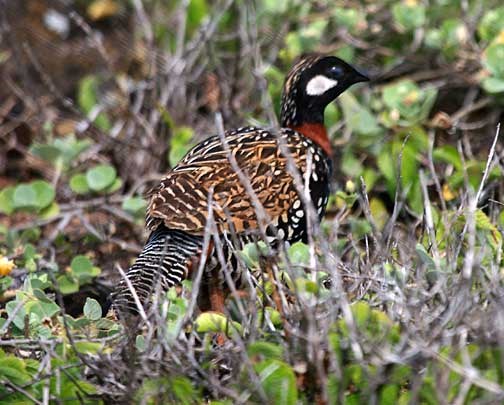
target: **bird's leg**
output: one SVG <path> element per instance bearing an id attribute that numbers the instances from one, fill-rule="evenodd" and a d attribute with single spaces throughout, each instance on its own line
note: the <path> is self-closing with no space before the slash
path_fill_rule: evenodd
<path id="1" fill-rule="evenodd" d="M 217 267 L 211 271 L 210 279 L 208 284 L 210 303 L 210 310 L 216 312 L 223 314 L 225 308 L 224 304 L 225 300 L 224 292 L 220 281 L 219 272 L 219 268 Z"/>
<path id="2" fill-rule="evenodd" d="M 217 265 L 211 272 L 209 281 L 208 286 L 210 305 L 210 310 L 224 315 L 225 305 L 224 307 L 225 297 L 224 292 L 220 280 L 219 268 Z M 223 332 L 216 333 L 215 339 L 216 343 L 220 346 L 224 345 L 226 340 L 226 336 Z"/>

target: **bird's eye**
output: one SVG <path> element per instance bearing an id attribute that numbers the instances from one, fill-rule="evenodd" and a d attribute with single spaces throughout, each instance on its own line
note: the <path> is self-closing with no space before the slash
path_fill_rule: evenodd
<path id="1" fill-rule="evenodd" d="M 338 77 L 336 78 L 342 77 L 344 72 L 342 67 L 340 66 L 331 66 L 330 71 L 330 72 L 333 77 Z"/>

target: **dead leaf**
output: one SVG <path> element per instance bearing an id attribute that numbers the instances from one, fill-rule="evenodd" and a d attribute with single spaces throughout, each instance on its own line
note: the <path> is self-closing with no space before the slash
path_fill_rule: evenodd
<path id="1" fill-rule="evenodd" d="M 88 6 L 87 11 L 88 16 L 94 21 L 104 19 L 115 15 L 119 12 L 119 7 L 118 3 L 112 0 L 96 0 Z"/>

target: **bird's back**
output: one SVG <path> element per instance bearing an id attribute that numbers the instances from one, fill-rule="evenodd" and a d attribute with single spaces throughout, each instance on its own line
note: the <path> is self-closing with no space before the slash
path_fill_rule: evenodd
<path id="1" fill-rule="evenodd" d="M 319 146 L 298 132 L 288 129 L 274 131 L 251 127 L 247 127 L 225 133 L 225 138 L 213 136 L 195 146 L 152 192 L 147 215 L 147 225 L 152 231 L 161 224 L 171 229 L 177 229 L 196 235 L 203 235 L 208 214 L 208 202 L 212 200 L 212 213 L 219 232 L 253 233 L 258 230 L 261 216 L 282 230 L 283 239 L 290 241 L 300 240 L 304 224 L 304 217 L 302 199 L 298 194 L 293 171 L 297 171 L 303 180 L 307 167 L 307 160 L 311 160 L 309 187 L 312 201 L 322 216 L 329 191 L 328 182 L 331 168 L 329 159 Z M 291 221 L 291 210 L 294 216 Z"/>

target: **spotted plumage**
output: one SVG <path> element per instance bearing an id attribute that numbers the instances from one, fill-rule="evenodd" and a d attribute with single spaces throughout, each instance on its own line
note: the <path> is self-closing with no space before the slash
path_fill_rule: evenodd
<path id="1" fill-rule="evenodd" d="M 127 275 L 142 304 L 146 304 L 158 284 L 163 291 L 189 276 L 202 253 L 203 240 L 211 201 L 211 210 L 218 234 L 226 248 L 225 256 L 232 270 L 236 272 L 236 261 L 232 239 L 244 242 L 262 237 L 261 230 L 265 229 L 267 240 L 275 247 L 280 240 L 289 243 L 307 239 L 307 213 L 289 163 L 293 163 L 301 179 L 308 177 L 309 198 L 320 219 L 323 217 L 329 194 L 329 184 L 332 168 L 330 143 L 323 122 L 323 112 L 327 104 L 352 84 L 368 79 L 340 59 L 331 56 L 311 55 L 300 60 L 286 77 L 282 99 L 281 121 L 282 128 L 275 130 L 248 127 L 226 132 L 224 136 L 225 142 L 216 134 L 196 146 L 165 176 L 151 193 L 147 211 L 146 226 L 152 233 L 143 251 Z M 116 308 L 135 307 L 130 289 L 123 279 L 113 296 Z M 210 249 L 206 265 L 206 279 L 211 284 L 219 267 L 216 249 Z M 210 302 L 216 302 L 210 290 Z"/>
<path id="2" fill-rule="evenodd" d="M 196 235 L 203 235 L 207 219 L 209 194 L 212 192 L 213 215 L 219 232 L 256 233 L 260 227 L 253 199 L 249 194 L 230 162 L 226 151 L 219 136 L 213 136 L 195 148 L 164 178 L 152 194 L 147 214 L 147 227 L 154 231 L 160 224 Z M 316 202 L 321 199 L 320 208 L 327 199 L 331 162 L 319 146 L 299 133 L 287 128 L 281 130 L 277 133 L 247 126 L 226 134 L 226 142 L 240 169 L 250 181 L 250 185 L 266 214 L 273 223 L 283 228 L 289 240 L 302 238 L 304 227 L 300 225 L 301 220 L 294 219 L 293 230 L 287 228 L 288 220 L 283 220 L 296 201 L 300 202 L 292 175 L 287 168 L 287 157 L 282 153 L 278 143 L 282 141 L 301 174 L 304 175 L 308 153 L 312 155 L 312 163 L 310 185 L 312 201 Z M 302 213 L 302 207 L 298 207 L 298 211 Z M 294 218 L 302 218 L 301 213 Z"/>

